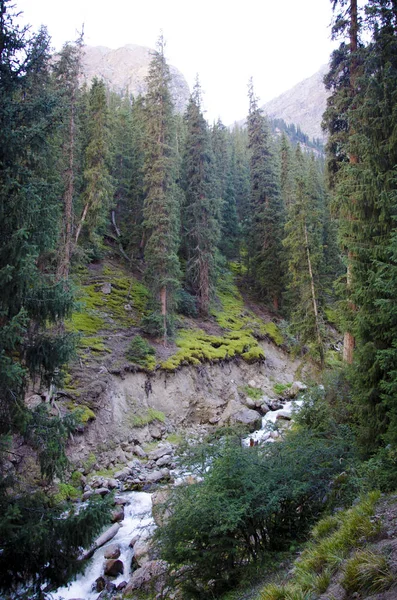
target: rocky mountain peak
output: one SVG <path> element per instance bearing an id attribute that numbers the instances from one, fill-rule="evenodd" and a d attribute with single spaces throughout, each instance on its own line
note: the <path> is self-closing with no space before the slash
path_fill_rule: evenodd
<path id="1" fill-rule="evenodd" d="M 104 81 L 108 87 L 118 92 L 128 91 L 135 96 L 146 93 L 146 81 L 153 50 L 147 47 L 132 44 L 128 44 L 115 50 L 102 46 L 85 46 L 82 60 L 83 70 L 83 80 L 89 84 L 94 77 L 98 77 Z M 171 92 L 174 104 L 178 112 L 183 112 L 190 95 L 189 87 L 182 73 L 175 66 L 170 66 L 171 78 Z"/>

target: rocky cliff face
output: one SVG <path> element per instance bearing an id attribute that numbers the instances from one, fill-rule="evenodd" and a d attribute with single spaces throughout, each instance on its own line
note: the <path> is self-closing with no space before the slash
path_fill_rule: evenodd
<path id="1" fill-rule="evenodd" d="M 318 138 L 323 141 L 325 140 L 325 135 L 321 128 L 322 116 L 325 110 L 327 98 L 329 95 L 323 83 L 323 79 L 328 69 L 328 65 L 324 65 L 318 72 L 311 77 L 304 80 L 289 90 L 285 92 L 276 98 L 263 105 L 264 112 L 271 118 L 282 118 L 286 123 L 291 124 L 299 125 L 302 131 L 312 138 Z"/>
<path id="2" fill-rule="evenodd" d="M 103 80 L 108 87 L 118 92 L 128 91 L 135 96 L 146 93 L 146 78 L 148 73 L 152 50 L 146 47 L 130 44 L 115 50 L 102 46 L 93 47 L 89 46 L 84 47 L 83 64 L 83 79 L 88 83 L 96 76 Z M 178 112 L 183 112 L 190 95 L 189 87 L 183 75 L 174 67 L 170 65 L 171 77 L 171 91 L 174 104 Z"/>

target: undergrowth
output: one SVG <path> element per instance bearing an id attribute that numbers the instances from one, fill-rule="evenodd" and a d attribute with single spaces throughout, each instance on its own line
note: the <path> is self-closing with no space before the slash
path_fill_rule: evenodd
<path id="1" fill-rule="evenodd" d="M 260 593 L 259 600 L 294 600 L 298 598 L 311 598 L 313 594 L 320 594 L 326 591 L 333 575 L 344 563 L 353 549 L 375 538 L 379 533 L 380 525 L 373 517 L 376 503 L 380 496 L 380 492 L 371 492 L 353 507 L 322 519 L 312 530 L 311 539 L 295 564 L 292 577 L 289 582 L 279 585 L 273 583 L 265 586 Z M 389 574 L 384 563 L 377 558 L 369 560 L 369 554 L 358 550 L 357 557 L 346 562 L 345 581 L 353 581 L 348 591 L 360 591 L 358 584 L 360 565 L 366 562 L 372 565 L 365 570 L 369 572 L 376 564 L 383 569 L 384 576 L 382 585 L 389 585 Z M 352 572 L 357 573 L 354 580 Z M 381 585 L 378 580 L 377 585 Z"/>

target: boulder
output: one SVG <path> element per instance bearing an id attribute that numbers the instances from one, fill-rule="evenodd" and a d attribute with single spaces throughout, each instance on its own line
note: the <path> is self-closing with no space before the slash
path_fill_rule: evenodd
<path id="1" fill-rule="evenodd" d="M 171 445 L 169 444 L 164 444 L 149 453 L 149 459 L 155 461 L 164 456 L 164 455 L 171 454 L 173 453 L 173 449 Z"/>
<path id="2" fill-rule="evenodd" d="M 273 411 L 279 410 L 283 408 L 283 403 L 278 400 L 269 400 L 267 403 L 269 407 L 270 410 Z"/>
<path id="3" fill-rule="evenodd" d="M 107 487 L 110 489 L 114 489 L 118 488 L 119 484 L 117 480 L 113 478 L 107 480 Z"/>
<path id="4" fill-rule="evenodd" d="M 161 593 L 166 584 L 166 577 L 168 565 L 165 561 L 157 560 L 153 561 L 149 561 L 135 571 L 124 589 L 124 595 L 133 592 L 134 590 L 138 590 L 143 593 Z"/>
<path id="5" fill-rule="evenodd" d="M 168 502 L 171 492 L 169 489 L 163 489 L 160 489 L 153 493 L 152 498 L 152 514 L 156 525 L 161 526 L 166 522 L 167 518 L 171 515 L 171 511 L 168 507 Z"/>
<path id="6" fill-rule="evenodd" d="M 99 488 L 94 490 L 94 494 L 102 496 L 102 497 L 108 494 L 109 494 L 110 490 L 106 487 L 101 487 Z"/>
<path id="7" fill-rule="evenodd" d="M 119 522 L 124 520 L 124 508 L 123 506 L 119 506 L 112 512 L 112 515 L 111 519 L 112 523 L 114 523 Z"/>
<path id="8" fill-rule="evenodd" d="M 296 397 L 301 391 L 305 390 L 307 386 L 301 382 L 299 381 L 295 381 L 290 388 L 286 391 L 285 395 L 289 398 L 291 399 L 296 398 Z"/>
<path id="9" fill-rule="evenodd" d="M 137 445 L 135 445 L 133 449 L 133 453 L 140 458 L 146 458 L 147 456 L 146 452 L 143 450 L 141 446 Z"/>
<path id="10" fill-rule="evenodd" d="M 148 483 L 152 483 L 150 484 L 156 483 L 162 480 L 171 478 L 170 477 L 170 473 L 168 469 L 163 469 L 159 470 L 155 470 L 145 476 L 145 481 Z"/>
<path id="11" fill-rule="evenodd" d="M 109 559 L 111 560 L 107 560 L 105 564 L 104 571 L 105 576 L 116 577 L 124 572 L 124 566 L 122 561 L 118 559 Z"/>
<path id="12" fill-rule="evenodd" d="M 157 460 L 156 463 L 157 467 L 163 467 L 163 466 L 171 464 L 171 463 L 173 459 L 171 455 L 167 454 Z"/>
<path id="13" fill-rule="evenodd" d="M 162 433 L 161 428 L 155 425 L 151 425 L 149 429 L 151 435 L 153 439 L 160 440 L 162 437 Z"/>
<path id="14" fill-rule="evenodd" d="M 120 548 L 118 544 L 111 544 L 105 549 L 104 556 L 105 559 L 115 559 L 119 558 L 120 554 Z"/>
<path id="15" fill-rule="evenodd" d="M 121 481 L 125 481 L 130 474 L 130 469 L 128 468 L 126 468 L 122 470 L 115 473 L 114 476 L 115 479 Z"/>
<path id="16" fill-rule="evenodd" d="M 256 410 L 245 408 L 235 413 L 231 417 L 231 421 L 234 423 L 248 425 L 250 430 L 253 431 L 261 428 L 262 423 L 262 419 L 260 414 Z"/>
<path id="17" fill-rule="evenodd" d="M 86 501 L 87 500 L 94 494 L 94 491 L 92 490 L 88 490 L 84 492 L 82 496 L 82 501 Z"/>
<path id="18" fill-rule="evenodd" d="M 93 591 L 100 592 L 101 592 L 105 589 L 106 585 L 106 580 L 103 576 L 99 576 L 95 581 L 92 587 Z"/>
<path id="19" fill-rule="evenodd" d="M 259 411 L 260 409 L 261 414 L 264 415 L 268 413 L 270 409 L 269 408 L 268 404 L 265 402 L 263 402 L 260 406 Z"/>
<path id="20" fill-rule="evenodd" d="M 149 555 L 151 547 L 149 540 L 142 539 L 138 539 L 135 543 L 133 547 L 133 560 L 135 564 L 139 567 L 141 567 L 145 564 L 150 560 Z"/>

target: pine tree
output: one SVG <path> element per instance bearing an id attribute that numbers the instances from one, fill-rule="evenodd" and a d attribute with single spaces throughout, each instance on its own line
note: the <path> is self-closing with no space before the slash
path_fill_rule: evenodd
<path id="1" fill-rule="evenodd" d="M 146 268 L 145 277 L 155 300 L 160 306 L 163 336 L 165 343 L 169 326 L 169 319 L 175 307 L 176 293 L 179 287 L 180 272 L 179 261 L 177 254 L 179 243 L 179 231 L 180 199 L 175 180 L 175 151 L 173 131 L 174 127 L 173 108 L 170 92 L 170 73 L 164 54 L 164 39 L 160 37 L 150 65 L 147 81 L 148 89 L 146 99 L 146 148 L 144 170 L 145 197 L 143 211 L 146 236 L 145 254 Z"/>
<path id="2" fill-rule="evenodd" d="M 314 346 L 315 354 L 323 367 L 324 360 L 324 345 L 320 307 L 320 275 L 322 266 L 322 222 L 320 193 L 316 184 L 315 173 L 303 155 L 298 145 L 296 153 L 296 167 L 294 200 L 289 207 L 288 220 L 285 227 L 286 233 L 284 244 L 288 252 L 288 269 L 290 277 L 289 287 L 293 295 L 291 318 L 291 327 L 302 343 L 308 343 Z"/>
<path id="3" fill-rule="evenodd" d="M 239 256 L 240 236 L 240 229 L 238 221 L 236 203 L 236 197 L 234 181 L 234 175 L 236 167 L 235 154 L 232 148 L 230 137 L 226 128 L 219 119 L 211 131 L 211 136 L 212 146 L 215 164 L 215 195 L 222 200 L 221 209 L 221 232 L 219 248 L 222 254 L 229 259 L 237 258 Z"/>
<path id="4" fill-rule="evenodd" d="M 196 297 L 199 311 L 204 316 L 208 315 L 211 295 L 214 288 L 216 277 L 216 255 L 219 241 L 220 229 L 220 200 L 217 196 L 214 157 L 212 151 L 209 130 L 201 109 L 201 89 L 197 82 L 187 108 L 185 116 L 187 130 L 183 166 L 184 189 L 186 198 L 184 210 L 184 229 L 185 245 L 187 249 L 187 268 L 186 277 L 188 285 Z"/>
<path id="5" fill-rule="evenodd" d="M 62 133 L 63 165 L 63 224 L 60 244 L 57 275 L 59 279 L 68 279 L 73 246 L 74 212 L 76 192 L 75 183 L 77 166 L 76 159 L 78 105 L 79 97 L 79 78 L 81 67 L 81 60 L 83 40 L 81 35 L 75 44 L 66 44 L 60 53 L 54 69 L 56 83 L 62 102 L 62 109 L 64 113 Z"/>
<path id="6" fill-rule="evenodd" d="M 272 303 L 275 309 L 279 308 L 282 296 L 283 288 L 282 239 L 283 213 L 275 161 L 271 145 L 270 130 L 266 119 L 258 105 L 251 80 L 249 87 L 249 113 L 247 122 L 248 132 L 248 144 L 250 159 L 250 210 L 247 231 L 247 248 L 249 256 L 249 272 L 255 288 L 263 300 Z"/>
<path id="7" fill-rule="evenodd" d="M 75 230 L 74 243 L 77 244 L 82 228 L 86 226 L 89 238 L 94 247 L 100 242 L 100 232 L 106 222 L 113 197 L 113 187 L 110 175 L 110 155 L 106 90 L 104 83 L 94 77 L 89 94 L 89 100 L 87 120 L 87 145 L 85 151 L 85 158 L 83 174 L 84 185 L 83 192 L 83 209 Z"/>

